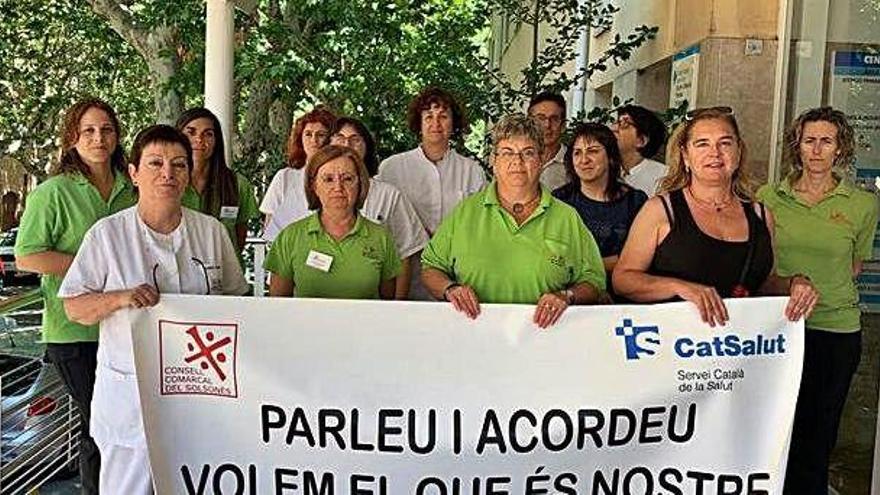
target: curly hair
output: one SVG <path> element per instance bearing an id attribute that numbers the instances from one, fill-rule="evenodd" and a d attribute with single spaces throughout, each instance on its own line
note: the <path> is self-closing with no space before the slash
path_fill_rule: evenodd
<path id="1" fill-rule="evenodd" d="M 306 165 L 306 158 L 305 150 L 302 143 L 302 135 L 307 124 L 316 122 L 320 123 L 326 127 L 328 131 L 328 141 L 329 139 L 329 132 L 333 127 L 336 119 L 335 115 L 323 106 L 319 105 L 314 109 L 297 119 L 291 129 L 286 146 L 287 165 L 295 169 L 300 169 Z"/>
<path id="2" fill-rule="evenodd" d="M 83 161 L 75 147 L 80 136 L 79 131 L 80 122 L 84 114 L 91 108 L 96 108 L 106 113 L 110 120 L 117 137 L 116 148 L 112 151 L 110 159 L 111 169 L 127 177 L 124 151 L 121 142 L 121 129 L 116 112 L 108 103 L 101 99 L 94 97 L 88 97 L 77 102 L 66 111 L 60 133 L 61 147 L 59 160 L 51 170 L 50 175 L 57 175 L 69 173 L 80 173 L 88 178 L 91 174 L 91 170 Z"/>
<path id="3" fill-rule="evenodd" d="M 735 118 L 730 108 L 714 107 L 712 108 L 700 109 L 692 112 L 690 117 L 680 124 L 671 135 L 666 152 L 667 175 L 661 181 L 659 193 L 666 193 L 687 187 L 691 182 L 691 174 L 684 164 L 683 154 L 690 139 L 692 130 L 696 123 L 706 120 L 719 120 L 728 124 L 732 129 L 739 147 L 740 157 L 737 169 L 733 172 L 732 183 L 732 191 L 740 200 L 751 201 L 754 197 L 754 185 L 747 167 L 747 149 L 742 137 Z"/>
<path id="4" fill-rule="evenodd" d="M 805 124 L 812 122 L 827 122 L 832 124 L 836 127 L 837 135 L 838 154 L 835 158 L 833 165 L 841 176 L 852 176 L 851 168 L 855 158 L 855 134 L 853 129 L 844 113 L 829 106 L 805 110 L 791 124 L 785 133 L 784 142 L 784 160 L 791 168 L 790 179 L 795 180 L 800 178 L 803 172 L 803 165 L 800 154 L 800 145 Z"/>
<path id="5" fill-rule="evenodd" d="M 434 104 L 452 111 L 453 136 L 462 136 L 465 132 L 468 122 L 461 107 L 453 96 L 453 95 L 446 91 L 437 87 L 427 87 L 420 92 L 409 104 L 407 110 L 407 124 L 409 129 L 417 136 L 421 136 L 422 116 L 422 112 L 429 110 Z"/>

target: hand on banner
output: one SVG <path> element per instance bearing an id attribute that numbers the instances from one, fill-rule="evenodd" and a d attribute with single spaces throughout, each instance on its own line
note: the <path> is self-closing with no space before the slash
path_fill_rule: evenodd
<path id="1" fill-rule="evenodd" d="M 120 296 L 122 300 L 121 307 L 142 308 L 156 305 L 159 300 L 159 293 L 152 285 L 146 284 L 142 284 L 132 289 L 120 291 Z"/>
<path id="2" fill-rule="evenodd" d="M 533 319 L 534 323 L 541 328 L 546 328 L 556 323 L 569 305 L 567 301 L 557 293 L 550 292 L 545 294 L 538 300 Z"/>
<path id="3" fill-rule="evenodd" d="M 707 286 L 695 283 L 683 281 L 679 281 L 680 287 L 677 293 L 679 297 L 695 304 L 700 312 L 701 319 L 712 327 L 725 324 L 729 318 L 726 306 L 724 304 L 722 299 L 714 287 Z"/>
<path id="4" fill-rule="evenodd" d="M 454 285 L 446 290 L 444 296 L 447 300 L 451 302 L 456 310 L 465 314 L 468 318 L 475 319 L 480 313 L 479 301 L 475 292 L 470 286 L 464 285 Z"/>
<path id="5" fill-rule="evenodd" d="M 785 316 L 791 321 L 797 321 L 803 318 L 808 318 L 812 312 L 819 298 L 819 293 L 808 277 L 801 275 L 796 275 L 790 278 L 789 291 L 789 301 L 785 310 Z"/>

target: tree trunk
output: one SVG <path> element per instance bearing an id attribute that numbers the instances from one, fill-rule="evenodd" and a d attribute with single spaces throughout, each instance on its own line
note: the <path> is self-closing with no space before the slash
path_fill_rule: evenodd
<path id="1" fill-rule="evenodd" d="M 171 82 L 177 72 L 180 62 L 176 43 L 177 31 L 166 23 L 149 30 L 138 26 L 131 14 L 122 8 L 118 0 L 88 0 L 94 12 L 107 20 L 111 27 L 145 59 L 151 76 L 154 99 L 156 122 L 173 123 L 182 110 L 182 103 L 180 94 Z"/>

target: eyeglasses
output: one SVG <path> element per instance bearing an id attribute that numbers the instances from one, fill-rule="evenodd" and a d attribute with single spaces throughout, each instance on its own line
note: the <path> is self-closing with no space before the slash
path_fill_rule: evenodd
<path id="1" fill-rule="evenodd" d="M 353 187 L 358 181 L 358 177 L 346 173 L 333 175 L 335 174 L 323 174 L 318 177 L 318 181 L 322 184 L 329 187 L 338 183 L 343 187 L 348 188 Z"/>
<path id="2" fill-rule="evenodd" d="M 208 274 L 207 268 L 203 261 L 195 257 L 191 257 L 191 260 L 201 268 L 204 276 L 205 286 L 205 292 L 206 296 L 211 294 L 211 289 L 210 280 Z M 154 286 L 159 293 L 159 288 L 157 276 L 157 271 L 159 267 L 159 263 L 158 262 L 153 265 L 152 271 L 152 278 Z"/>
<path id="3" fill-rule="evenodd" d="M 694 109 L 685 113 L 685 121 L 691 121 L 705 114 L 710 113 L 723 116 L 734 116 L 735 114 L 733 108 L 726 106 L 716 106 L 712 107 L 709 107 Z"/>
<path id="4" fill-rule="evenodd" d="M 527 163 L 537 161 L 539 157 L 537 150 L 533 148 L 528 148 L 521 151 L 516 151 L 506 148 L 495 153 L 495 156 L 505 162 L 509 162 L 514 160 L 514 158 L 519 158 L 522 162 Z"/>

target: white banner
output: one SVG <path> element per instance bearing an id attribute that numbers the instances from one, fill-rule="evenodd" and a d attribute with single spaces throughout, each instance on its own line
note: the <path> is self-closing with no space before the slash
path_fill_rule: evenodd
<path id="1" fill-rule="evenodd" d="M 483 305 L 481 317 L 471 322 L 446 304 L 178 296 L 163 295 L 159 305 L 141 316 L 133 331 L 138 378 L 154 478 L 158 494 L 490 495 L 595 494 L 776 494 L 780 492 L 802 362 L 804 324 L 784 320 L 784 298 L 728 300 L 731 322 L 715 330 L 701 323 L 693 305 L 571 307 L 555 327 L 541 331 L 531 323 L 533 306 Z"/>

